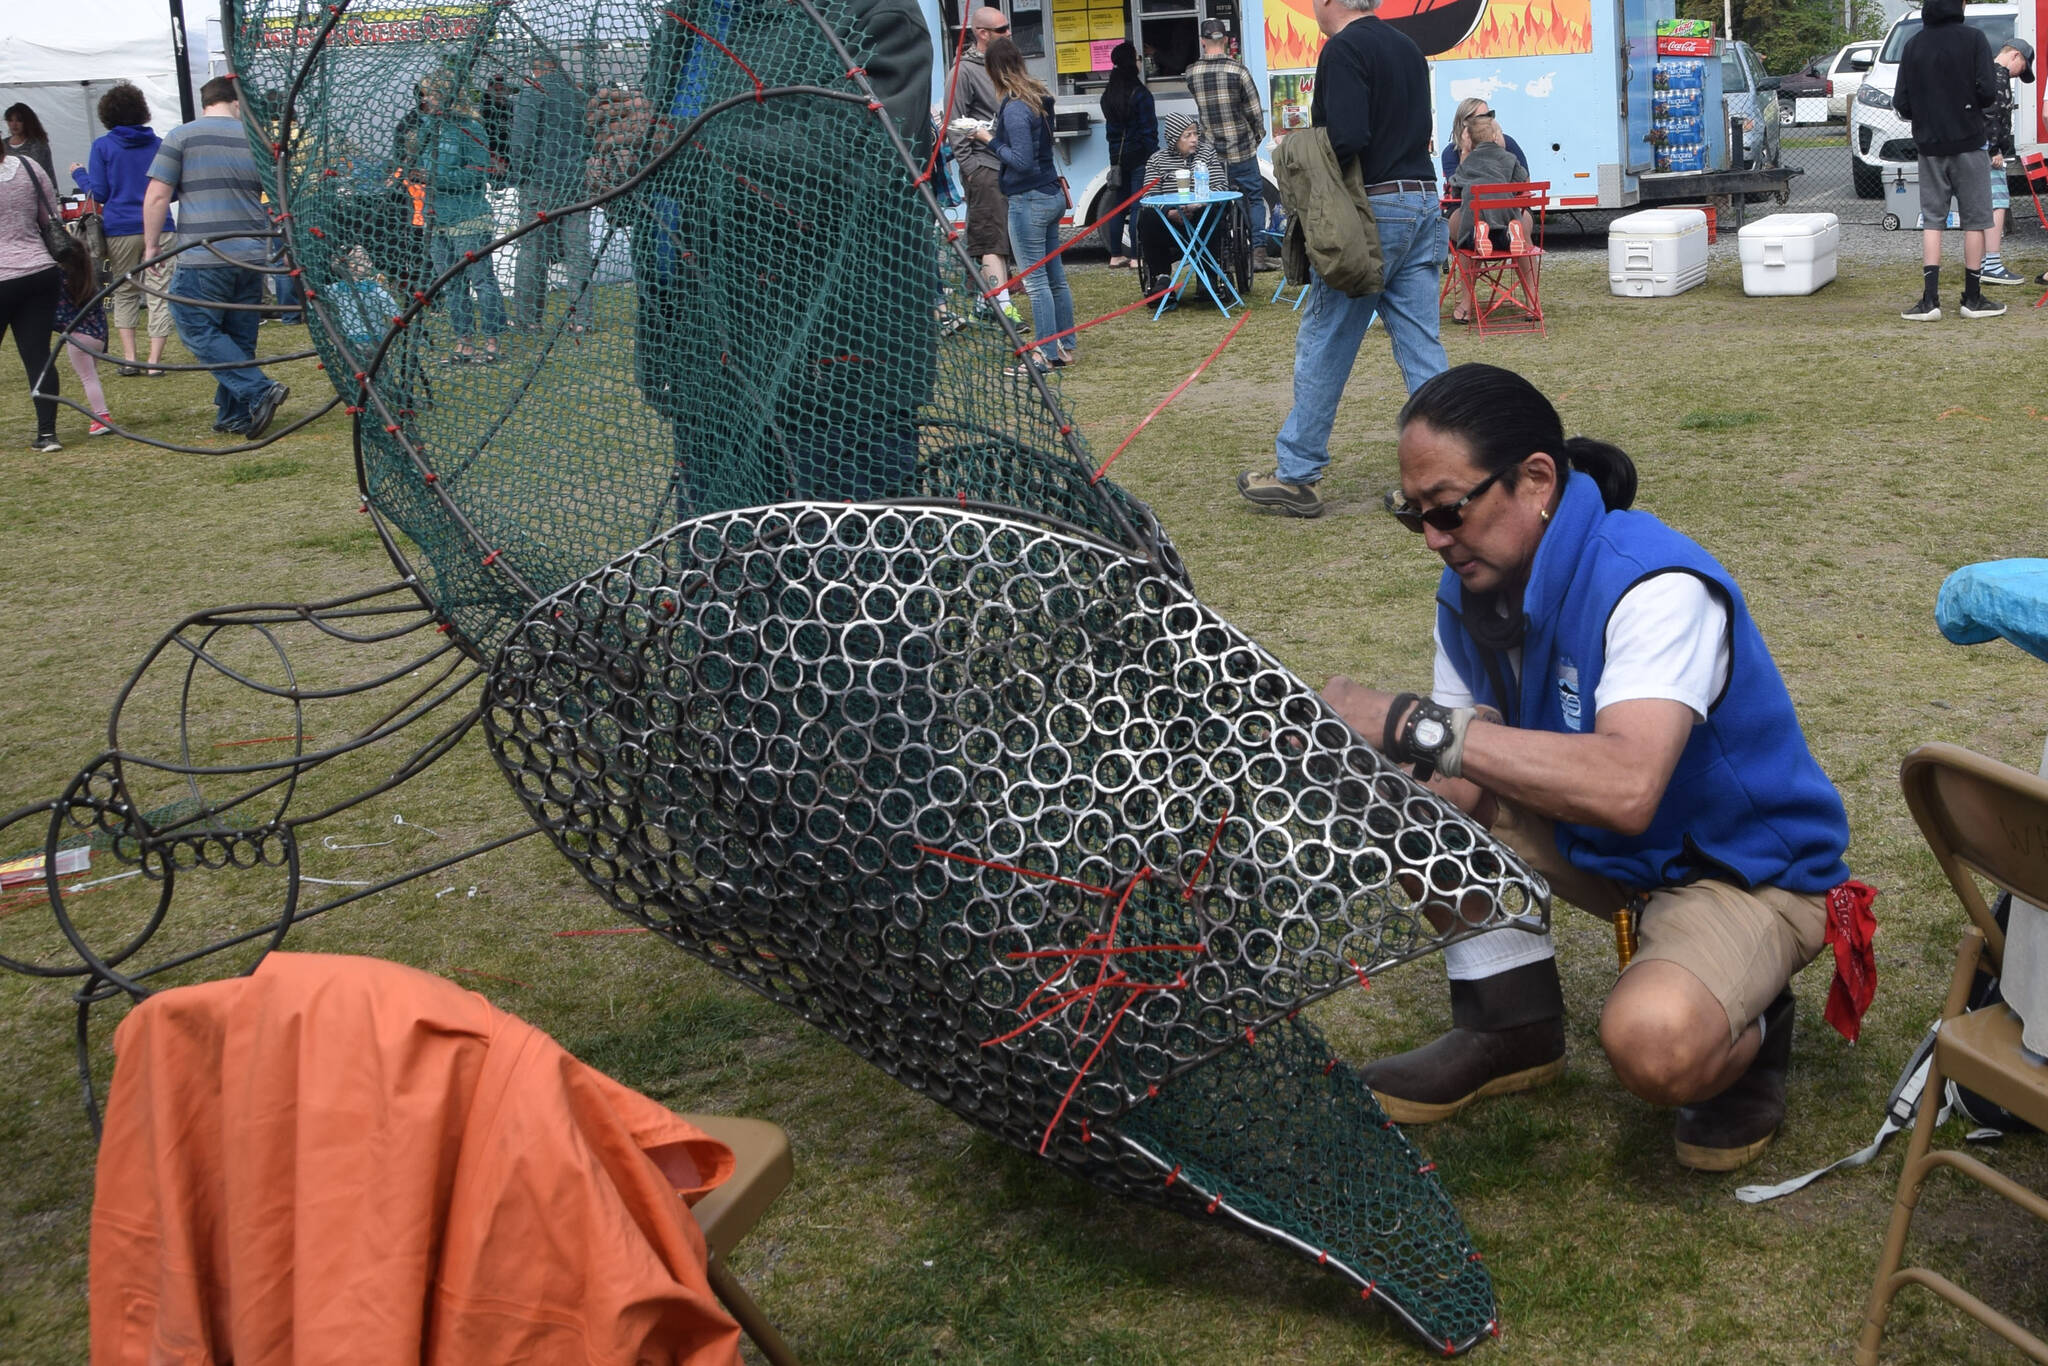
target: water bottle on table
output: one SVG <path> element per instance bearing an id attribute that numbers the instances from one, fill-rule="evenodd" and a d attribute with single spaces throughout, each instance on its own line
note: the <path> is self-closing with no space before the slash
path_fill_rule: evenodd
<path id="1" fill-rule="evenodd" d="M 1198 161 L 1193 167 L 1193 187 L 1195 195 L 1206 197 L 1210 192 L 1211 188 L 1209 168 L 1206 163 Z"/>

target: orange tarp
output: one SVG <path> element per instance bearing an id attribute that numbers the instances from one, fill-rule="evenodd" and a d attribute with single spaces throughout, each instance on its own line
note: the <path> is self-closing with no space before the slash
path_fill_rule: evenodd
<path id="1" fill-rule="evenodd" d="M 440 978 L 374 959 L 272 953 L 251 977 L 167 990 L 135 1006 L 114 1034 L 117 1059 L 98 1164 L 90 1253 L 92 1359 L 96 1366 L 454 1363 L 737 1363 L 739 1332 L 706 1285 L 704 1238 L 685 1206 L 731 1175 L 732 1152 L 659 1105 L 579 1062 L 542 1032 Z"/>

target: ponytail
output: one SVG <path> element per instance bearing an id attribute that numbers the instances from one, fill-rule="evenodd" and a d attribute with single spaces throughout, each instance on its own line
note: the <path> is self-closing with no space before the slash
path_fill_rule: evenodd
<path id="1" fill-rule="evenodd" d="M 1566 438 L 1559 416 L 1550 401 L 1523 376 L 1499 367 L 1471 362 L 1445 371 L 1416 388 L 1399 414 L 1400 428 L 1419 420 L 1436 431 L 1458 437 L 1469 447 L 1475 465 L 1486 474 L 1510 471 L 1501 479 L 1505 487 L 1514 488 L 1520 470 L 1513 469 L 1534 452 L 1547 452 L 1557 461 L 1560 485 L 1576 470 L 1592 479 L 1609 511 L 1631 507 L 1637 490 L 1637 473 L 1631 458 L 1611 444 L 1584 437 Z"/>
<path id="2" fill-rule="evenodd" d="M 1571 437 L 1562 443 L 1562 459 L 1570 468 L 1591 478 L 1599 490 L 1605 507 L 1611 511 L 1626 510 L 1634 503 L 1638 485 L 1637 472 L 1631 457 L 1614 445 L 1586 437 Z"/>

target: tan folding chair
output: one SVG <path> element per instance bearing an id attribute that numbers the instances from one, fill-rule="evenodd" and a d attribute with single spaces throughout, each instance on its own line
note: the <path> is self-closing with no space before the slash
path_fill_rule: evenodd
<path id="1" fill-rule="evenodd" d="M 2048 781 L 1950 744 L 1928 744 L 1914 750 L 1902 764 L 1901 780 L 1909 809 L 1972 922 L 1963 935 L 1855 1357 L 1858 1366 L 1874 1366 L 1891 1299 L 1903 1285 L 1917 1282 L 1962 1309 L 2039 1362 L 2048 1362 L 2048 1343 L 1933 1270 L 1901 1265 L 1908 1226 L 1928 1173 L 1938 1166 L 1950 1167 L 2048 1221 L 2048 1200 L 1963 1152 L 1929 1150 L 1945 1082 L 1951 1079 L 2043 1129 L 2048 1129 L 2048 1065 L 2031 1059 L 2022 1049 L 2020 1018 L 2003 1005 L 1963 1013 L 1973 974 L 1983 954 L 1995 968 L 2003 961 L 2004 939 L 1976 879 L 1981 878 L 2035 905 L 2048 905 Z"/>
<path id="2" fill-rule="evenodd" d="M 731 1272 L 725 1261 L 732 1250 L 755 1225 L 794 1177 L 787 1135 L 778 1127 L 762 1120 L 688 1113 L 682 1117 L 732 1149 L 737 1163 L 732 1176 L 692 1207 L 709 1249 L 708 1281 L 715 1294 L 772 1366 L 797 1366 L 797 1358 Z"/>

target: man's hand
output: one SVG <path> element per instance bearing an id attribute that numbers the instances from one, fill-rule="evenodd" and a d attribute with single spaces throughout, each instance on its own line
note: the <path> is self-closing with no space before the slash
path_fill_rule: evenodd
<path id="1" fill-rule="evenodd" d="M 1994 169 L 2002 169 L 2005 164 L 2005 159 L 2002 153 L 1994 151 L 1991 155 L 1990 161 L 1991 165 Z"/>
<path id="2" fill-rule="evenodd" d="M 1388 711 L 1394 699 L 1394 694 L 1367 688 L 1340 674 L 1329 679 L 1322 695 L 1339 717 L 1377 748 L 1384 735 Z"/>
<path id="3" fill-rule="evenodd" d="M 159 250 L 162 229 L 173 197 L 173 188 L 169 183 L 151 178 L 146 189 L 142 209 L 143 260 L 147 261 L 155 257 Z"/>

